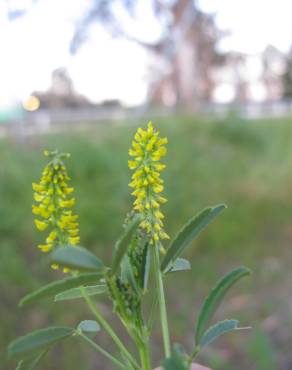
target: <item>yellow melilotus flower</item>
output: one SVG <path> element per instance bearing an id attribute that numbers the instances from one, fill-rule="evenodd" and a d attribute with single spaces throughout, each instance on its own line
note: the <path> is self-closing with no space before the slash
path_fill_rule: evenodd
<path id="1" fill-rule="evenodd" d="M 136 197 L 134 204 L 134 210 L 142 216 L 141 227 L 150 237 L 151 244 L 156 244 L 163 239 L 169 238 L 163 228 L 163 220 L 164 216 L 160 210 L 160 205 L 168 201 L 159 194 L 163 191 L 163 181 L 160 177 L 160 173 L 166 166 L 160 162 L 161 158 L 166 155 L 166 150 L 167 138 L 159 138 L 159 132 L 155 130 L 150 121 L 146 130 L 139 128 L 132 143 L 132 147 L 129 151 L 129 155 L 134 158 L 128 161 L 129 168 L 134 171 L 131 182 L 129 186 L 135 189 L 131 194 Z"/>
<path id="2" fill-rule="evenodd" d="M 45 151 L 44 153 L 50 160 L 43 170 L 41 178 L 39 183 L 33 183 L 32 187 L 34 191 L 34 199 L 36 203 L 32 205 L 32 213 L 38 217 L 34 220 L 36 227 L 39 231 L 48 231 L 48 235 L 44 243 L 37 247 L 44 252 L 49 252 L 54 248 L 58 246 L 78 245 L 80 240 L 78 225 L 78 216 L 73 213 L 72 208 L 75 203 L 75 199 L 70 196 L 74 189 L 68 186 L 69 177 L 66 168 L 62 159 L 69 158 L 69 154 Z M 52 268 L 56 269 L 59 267 L 53 263 Z M 65 273 L 69 269 L 64 269 Z"/>

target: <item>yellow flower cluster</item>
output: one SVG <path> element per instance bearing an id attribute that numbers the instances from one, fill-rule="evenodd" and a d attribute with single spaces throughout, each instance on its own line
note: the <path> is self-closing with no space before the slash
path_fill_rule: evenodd
<path id="1" fill-rule="evenodd" d="M 141 227 L 150 235 L 151 244 L 156 244 L 159 240 L 169 238 L 163 228 L 163 221 L 164 216 L 160 210 L 160 205 L 168 201 L 159 194 L 163 191 L 163 181 L 160 177 L 160 172 L 165 168 L 164 164 L 160 163 L 160 159 L 166 155 L 166 150 L 167 138 L 159 138 L 159 132 L 155 130 L 150 121 L 146 130 L 139 128 L 135 135 L 135 139 L 132 143 L 132 147 L 129 151 L 129 155 L 134 159 L 128 161 L 129 168 L 134 171 L 131 182 L 129 186 L 135 189 L 131 194 L 136 197 L 134 204 L 134 210 L 142 216 Z"/>
<path id="2" fill-rule="evenodd" d="M 50 158 L 50 162 L 44 168 L 40 182 L 32 184 L 34 192 L 34 199 L 36 203 L 32 207 L 32 213 L 39 217 L 34 220 L 37 229 L 40 231 L 49 230 L 45 243 L 38 246 L 43 252 L 48 252 L 57 246 L 77 245 L 80 241 L 78 225 L 78 216 L 73 214 L 71 209 L 75 203 L 75 199 L 70 196 L 74 189 L 68 186 L 69 177 L 63 162 L 63 158 L 68 158 L 69 154 L 45 151 L 44 154 Z M 57 269 L 58 265 L 52 265 L 52 268 Z"/>

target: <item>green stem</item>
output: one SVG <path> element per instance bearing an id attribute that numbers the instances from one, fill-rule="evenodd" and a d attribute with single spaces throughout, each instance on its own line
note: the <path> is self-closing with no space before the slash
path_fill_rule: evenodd
<path id="1" fill-rule="evenodd" d="M 106 331 L 111 337 L 117 346 L 120 350 L 125 356 L 132 365 L 137 369 L 139 369 L 139 366 L 133 357 L 118 337 L 112 328 L 109 324 L 103 317 L 99 311 L 95 306 L 90 298 L 86 293 L 84 287 L 80 287 L 83 296 L 90 309 L 95 316 L 97 320 Z"/>
<path id="2" fill-rule="evenodd" d="M 197 345 L 194 349 L 194 350 L 190 355 L 188 360 L 188 364 L 191 365 L 192 362 L 200 351 L 200 347 L 198 346 Z"/>
<path id="3" fill-rule="evenodd" d="M 159 248 L 158 244 L 153 246 L 154 250 L 154 271 L 156 282 L 158 297 L 159 306 L 162 331 L 164 347 L 165 357 L 169 358 L 171 353 L 170 350 L 170 342 L 168 324 L 166 305 L 164 290 L 161 271 L 160 267 Z"/>
<path id="4" fill-rule="evenodd" d="M 139 352 L 142 368 L 144 370 L 150 370 L 152 369 L 150 360 L 149 347 L 148 343 L 141 346 L 139 346 Z"/>
<path id="5" fill-rule="evenodd" d="M 119 307 L 119 316 L 121 321 L 125 327 L 130 336 L 133 340 L 138 350 L 142 367 L 143 370 L 151 370 L 149 347 L 148 341 L 149 337 L 147 329 L 144 325 L 142 317 L 142 312 L 140 311 L 138 320 L 139 324 L 137 323 L 135 318 L 129 318 L 127 312 L 126 314 L 125 308 L 122 303 Z M 118 303 L 120 295 L 118 291 L 115 283 L 111 284 L 112 280 L 110 280 L 111 288 L 112 293 Z"/>
<path id="6" fill-rule="evenodd" d="M 117 359 L 101 347 L 85 335 L 79 332 L 75 332 L 81 337 L 88 343 L 98 351 L 101 353 L 110 360 L 121 369 L 127 370 L 127 367 Z"/>
<path id="7" fill-rule="evenodd" d="M 139 352 L 140 360 L 142 367 L 143 370 L 152 370 L 151 363 L 149 347 L 149 335 L 148 328 L 141 322 L 139 326 L 139 335 L 134 334 L 133 338 L 135 342 Z"/>

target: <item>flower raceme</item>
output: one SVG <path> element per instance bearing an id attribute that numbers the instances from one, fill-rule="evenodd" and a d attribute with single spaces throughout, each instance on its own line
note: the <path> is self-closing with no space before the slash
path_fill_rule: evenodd
<path id="1" fill-rule="evenodd" d="M 167 138 L 159 138 L 159 132 L 155 130 L 150 121 L 146 130 L 139 128 L 132 143 L 132 147 L 129 151 L 129 155 L 134 158 L 128 161 L 129 168 L 134 171 L 130 185 L 134 190 L 131 194 L 136 197 L 134 204 L 134 211 L 142 216 L 141 228 L 144 229 L 150 238 L 151 244 L 155 244 L 164 239 L 169 238 L 163 228 L 163 220 L 164 216 L 160 209 L 161 204 L 165 203 L 167 200 L 159 194 L 164 190 L 163 181 L 160 177 L 160 173 L 166 166 L 160 162 L 160 159 L 166 155 L 166 150 Z"/>
<path id="2" fill-rule="evenodd" d="M 32 207 L 32 213 L 39 217 L 34 220 L 37 230 L 42 231 L 48 230 L 48 235 L 44 244 L 39 245 L 38 248 L 44 252 L 49 252 L 54 248 L 58 246 L 76 245 L 80 241 L 78 225 L 78 216 L 73 214 L 72 209 L 75 203 L 75 199 L 70 196 L 74 189 L 68 186 L 69 177 L 66 168 L 62 159 L 68 158 L 69 154 L 45 151 L 44 155 L 50 158 L 50 162 L 44 168 L 40 182 L 32 184 L 34 192 L 34 199 L 36 203 Z M 52 268 L 56 269 L 59 267 L 53 263 Z M 64 268 L 65 272 L 68 270 Z"/>

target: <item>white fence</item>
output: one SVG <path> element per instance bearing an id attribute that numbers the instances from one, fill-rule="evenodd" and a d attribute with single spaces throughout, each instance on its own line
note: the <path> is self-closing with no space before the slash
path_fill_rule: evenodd
<path id="1" fill-rule="evenodd" d="M 153 118 L 160 116 L 168 116 L 177 113 L 174 109 L 164 108 L 155 109 L 146 105 L 137 108 L 127 109 L 112 107 L 101 108 L 97 107 L 82 109 L 71 109 L 39 110 L 35 112 L 18 112 L 17 117 L 11 119 L 7 122 L 0 123 L 0 137 L 5 136 L 10 133 L 17 136 L 21 137 L 32 134 L 50 131 L 56 131 L 71 128 L 76 128 L 81 127 L 85 124 L 92 124 L 105 123 L 109 121 L 119 122 L 120 121 L 130 121 Z M 232 112 L 242 118 L 254 119 L 270 117 L 275 117 L 292 116 L 292 100 L 280 100 L 282 101 L 265 102 L 261 103 L 229 104 L 205 104 L 201 105 L 200 114 L 213 114 L 223 118 Z"/>

